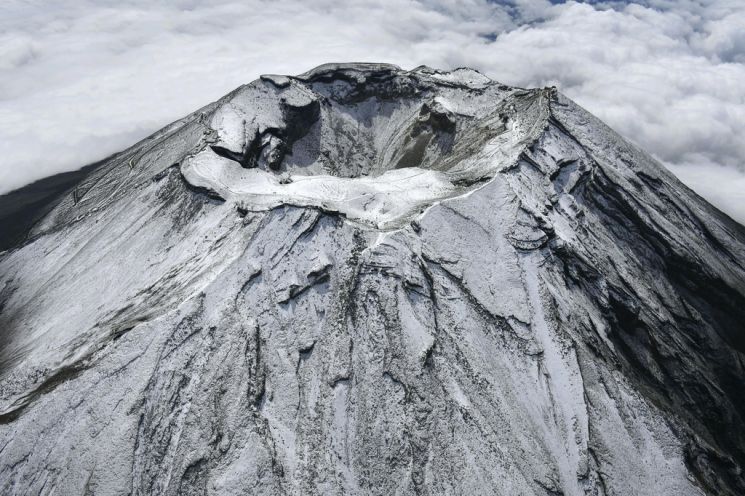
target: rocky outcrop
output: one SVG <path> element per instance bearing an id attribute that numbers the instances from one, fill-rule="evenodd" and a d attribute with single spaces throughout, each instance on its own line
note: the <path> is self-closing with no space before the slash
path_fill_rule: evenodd
<path id="1" fill-rule="evenodd" d="M 3 494 L 589 494 L 743 494 L 745 439 L 741 428 L 745 411 L 745 230 L 679 183 L 661 166 L 554 89 L 512 89 L 465 68 L 446 73 L 423 67 L 408 71 L 385 65 L 325 65 L 297 77 L 265 76 L 170 126 L 98 167 L 33 228 L 25 242 L 0 255 L 0 326 L 3 344 L 0 369 L 0 489 Z"/>

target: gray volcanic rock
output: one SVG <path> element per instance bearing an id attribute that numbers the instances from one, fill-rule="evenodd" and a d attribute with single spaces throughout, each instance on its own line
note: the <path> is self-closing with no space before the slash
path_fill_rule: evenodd
<path id="1" fill-rule="evenodd" d="M 660 495 L 745 493 L 745 230 L 686 188 L 660 165 L 552 88 L 528 90 L 503 86 L 468 68 L 445 73 L 424 67 L 408 71 L 384 64 L 325 65 L 297 77 L 264 76 L 159 132 L 101 165 L 34 226 L 25 242 L 0 255 L 0 493 L 5 494 L 347 494 Z"/>

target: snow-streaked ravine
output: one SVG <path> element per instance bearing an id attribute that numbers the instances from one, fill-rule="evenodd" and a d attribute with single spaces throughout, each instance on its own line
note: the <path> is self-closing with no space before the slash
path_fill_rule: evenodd
<path id="1" fill-rule="evenodd" d="M 0 256 L 0 494 L 270 494 L 735 495 L 745 493 L 745 401 L 745 230 L 686 188 L 660 165 L 552 88 L 524 89 L 503 86 L 468 68 L 445 72 L 422 67 L 408 71 L 382 64 L 328 64 L 298 76 L 266 75 L 182 119 L 97 167 L 32 228 L 26 239 Z"/>

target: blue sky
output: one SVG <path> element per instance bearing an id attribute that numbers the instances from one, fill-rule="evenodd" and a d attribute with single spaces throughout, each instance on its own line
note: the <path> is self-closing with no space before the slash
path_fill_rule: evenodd
<path id="1" fill-rule="evenodd" d="M 738 0 L 615 2 L 578 3 L 523 0 L 490 3 L 485 0 L 351 0 L 344 2 L 325 0 L 180 0 L 161 2 L 138 0 L 3 0 L 0 4 L 0 194 L 52 173 L 74 169 L 128 146 L 153 131 L 265 73 L 298 73 L 328 61 L 383 61 L 409 68 L 422 64 L 440 68 L 471 66 L 504 83 L 525 86 L 554 85 L 659 159 L 695 190 L 737 219 L 745 223 L 745 144 L 742 129 L 745 124 L 745 2 Z"/>

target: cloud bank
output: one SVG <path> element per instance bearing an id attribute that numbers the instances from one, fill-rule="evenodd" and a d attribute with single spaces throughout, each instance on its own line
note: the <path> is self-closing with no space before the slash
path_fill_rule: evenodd
<path id="1" fill-rule="evenodd" d="M 69 0 L 52 3 L 38 0 L 4 0 L 0 5 L 0 194 L 53 173 L 74 169 L 122 149 L 169 123 L 264 73 L 298 73 L 328 61 L 385 61 L 409 68 L 422 64 L 440 68 L 471 66 L 504 83 L 521 86 L 554 85 L 644 149 L 654 154 L 694 190 L 741 222 L 745 223 L 745 36 L 745 4 L 739 0 L 655 0 L 634 4 L 618 2 L 562 3 L 534 0 L 491 2 L 484 0 L 352 0 L 344 2 L 325 0 L 180 0 L 162 3 L 140 0 Z"/>

